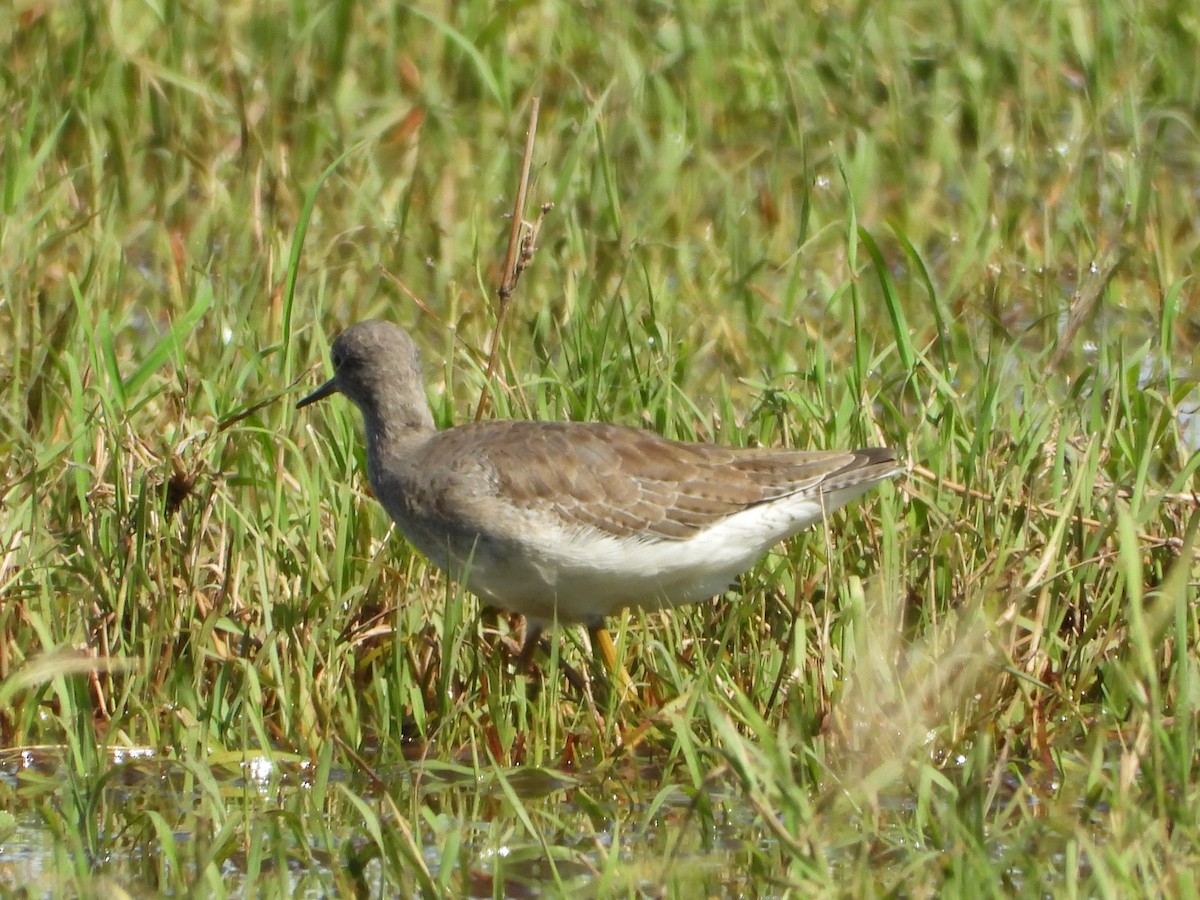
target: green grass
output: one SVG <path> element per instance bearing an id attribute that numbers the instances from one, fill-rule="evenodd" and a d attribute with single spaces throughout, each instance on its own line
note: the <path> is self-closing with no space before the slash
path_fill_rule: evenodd
<path id="1" fill-rule="evenodd" d="M 0 87 L 8 114 L 0 152 L 0 807 L 0 883 L 38 895 L 279 894 L 503 896 L 533 886 L 552 895 L 1196 895 L 1200 867 L 1198 482 L 1195 425 L 1200 309 L 1191 265 L 1200 256 L 1199 25 L 1189 4 L 836 3 L 805 14 L 791 3 L 579 4 L 123 3 L 62 5 L 26 0 L 0 14 Z M 540 680 L 511 675 L 499 646 L 515 622 L 491 619 L 396 537 L 364 486 L 359 422 L 345 401 L 295 413 L 292 402 L 328 375 L 327 344 L 342 326 L 375 315 L 404 324 L 424 347 L 435 419 L 465 422 L 486 392 L 490 415 L 627 422 L 678 437 L 820 448 L 882 443 L 900 448 L 915 470 L 764 559 L 730 596 L 664 615 L 633 612 L 611 625 L 636 694 L 595 704 L 562 677 L 586 658 L 580 636 L 560 632 Z M 529 104 L 542 98 L 530 204 L 555 203 L 506 318 L 497 373 L 484 376 Z"/>

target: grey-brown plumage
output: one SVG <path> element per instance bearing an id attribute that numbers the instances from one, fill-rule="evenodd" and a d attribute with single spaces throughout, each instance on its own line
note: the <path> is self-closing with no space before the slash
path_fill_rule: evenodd
<path id="1" fill-rule="evenodd" d="M 596 623 L 625 606 L 661 608 L 705 599 L 721 592 L 770 547 L 902 470 L 892 451 L 880 447 L 846 452 L 731 447 L 672 441 L 648 431 L 608 424 L 522 421 L 487 421 L 436 431 L 425 396 L 418 350 L 407 332 L 385 321 L 367 321 L 347 328 L 332 344 L 333 378 L 299 403 L 298 408 L 340 390 L 364 415 L 369 479 L 375 494 L 407 538 L 429 558 L 490 603 L 528 616 L 536 631 L 553 620 Z"/>

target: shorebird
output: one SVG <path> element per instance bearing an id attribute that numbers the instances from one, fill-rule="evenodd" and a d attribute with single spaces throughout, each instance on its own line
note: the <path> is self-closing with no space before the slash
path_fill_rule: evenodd
<path id="1" fill-rule="evenodd" d="M 374 319 L 349 326 L 330 347 L 334 376 L 296 404 L 298 409 L 340 391 L 361 411 L 365 425 L 368 479 L 374 493 L 409 542 L 436 565 L 489 604 L 525 616 L 528 625 L 517 668 L 526 668 L 543 632 L 552 623 L 584 623 L 597 636 L 611 671 L 614 651 L 603 630 L 604 619 L 626 607 L 661 609 L 708 599 L 729 589 L 767 550 L 903 470 L 892 450 L 883 448 L 838 451 L 744 448 L 670 440 L 647 430 L 601 423 L 492 420 L 436 430 L 426 396 L 418 347 L 404 329 Z"/>

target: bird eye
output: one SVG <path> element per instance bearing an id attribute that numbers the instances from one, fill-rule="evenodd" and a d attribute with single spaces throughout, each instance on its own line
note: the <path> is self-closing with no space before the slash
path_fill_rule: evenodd
<path id="1" fill-rule="evenodd" d="M 331 362 L 335 370 L 341 368 L 343 361 L 341 354 L 335 351 L 331 353 Z"/>

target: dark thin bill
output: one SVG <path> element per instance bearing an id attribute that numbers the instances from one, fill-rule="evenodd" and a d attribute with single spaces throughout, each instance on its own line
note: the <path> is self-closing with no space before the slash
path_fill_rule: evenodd
<path id="1" fill-rule="evenodd" d="M 298 401 L 295 408 L 299 409 L 339 391 L 335 378 L 331 379 L 304 398 Z"/>

